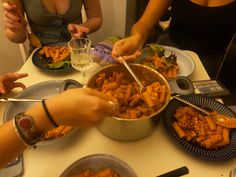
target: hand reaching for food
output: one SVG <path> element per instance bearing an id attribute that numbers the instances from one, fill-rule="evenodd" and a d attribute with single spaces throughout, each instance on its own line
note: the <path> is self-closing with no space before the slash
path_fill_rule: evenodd
<path id="1" fill-rule="evenodd" d="M 141 55 L 141 51 L 142 45 L 138 40 L 139 39 L 135 36 L 130 36 L 132 37 L 125 38 L 118 41 L 113 45 L 112 54 L 113 59 L 119 62 L 120 62 L 119 57 L 121 56 L 128 62 L 134 61 L 135 60 Z"/>
<path id="2" fill-rule="evenodd" d="M 89 32 L 89 28 L 83 26 L 78 24 L 69 24 L 67 27 L 67 28 L 70 33 L 72 38 L 76 38 L 85 37 Z"/>

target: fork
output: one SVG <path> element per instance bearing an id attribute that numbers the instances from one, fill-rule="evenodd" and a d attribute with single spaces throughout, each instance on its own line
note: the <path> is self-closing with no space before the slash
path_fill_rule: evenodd
<path id="1" fill-rule="evenodd" d="M 171 96 L 174 98 L 179 101 L 184 103 L 198 110 L 208 116 L 212 118 L 213 118 L 214 122 L 217 124 L 223 126 L 221 127 L 232 128 L 236 128 L 236 119 L 232 117 L 227 116 L 220 114 L 217 113 L 217 115 L 213 115 L 209 112 L 202 108 L 187 101 L 177 96 Z"/>

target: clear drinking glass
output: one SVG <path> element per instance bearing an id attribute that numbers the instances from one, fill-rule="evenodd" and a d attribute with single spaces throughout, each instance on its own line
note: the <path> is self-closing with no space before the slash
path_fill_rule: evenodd
<path id="1" fill-rule="evenodd" d="M 68 42 L 69 50 L 70 48 L 70 53 L 71 63 L 72 67 L 81 72 L 82 80 L 82 84 L 85 85 L 86 83 L 86 70 L 90 67 L 93 62 L 93 60 L 90 52 L 91 48 L 91 42 L 89 39 L 85 38 L 73 38 Z"/>

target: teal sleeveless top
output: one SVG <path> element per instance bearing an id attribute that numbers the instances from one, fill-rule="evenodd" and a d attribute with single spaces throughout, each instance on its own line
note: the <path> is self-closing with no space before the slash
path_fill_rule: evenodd
<path id="1" fill-rule="evenodd" d="M 66 42 L 70 40 L 71 36 L 68 30 L 67 29 L 67 25 L 70 23 L 82 23 L 82 17 L 81 12 L 83 1 L 84 0 L 71 0 L 69 9 L 68 10 L 64 15 L 58 15 L 48 12 L 43 3 L 42 0 L 22 0 L 24 8 L 28 21 L 29 24 L 33 33 L 38 37 L 42 44 L 43 45 L 53 43 Z"/>

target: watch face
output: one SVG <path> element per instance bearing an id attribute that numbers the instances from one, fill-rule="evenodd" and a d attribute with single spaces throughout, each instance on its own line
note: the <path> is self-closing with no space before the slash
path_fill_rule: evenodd
<path id="1" fill-rule="evenodd" d="M 44 133 L 42 131 L 38 130 L 35 124 L 35 122 L 33 118 L 29 116 L 24 114 L 25 113 L 20 113 L 15 116 L 15 121 L 16 127 L 20 135 L 28 145 L 33 145 L 39 141 L 44 135 Z"/>
<path id="2" fill-rule="evenodd" d="M 18 122 L 18 124 L 20 128 L 26 130 L 24 131 L 30 130 L 33 126 L 34 124 L 32 118 L 28 116 L 24 116 L 20 118 Z"/>

